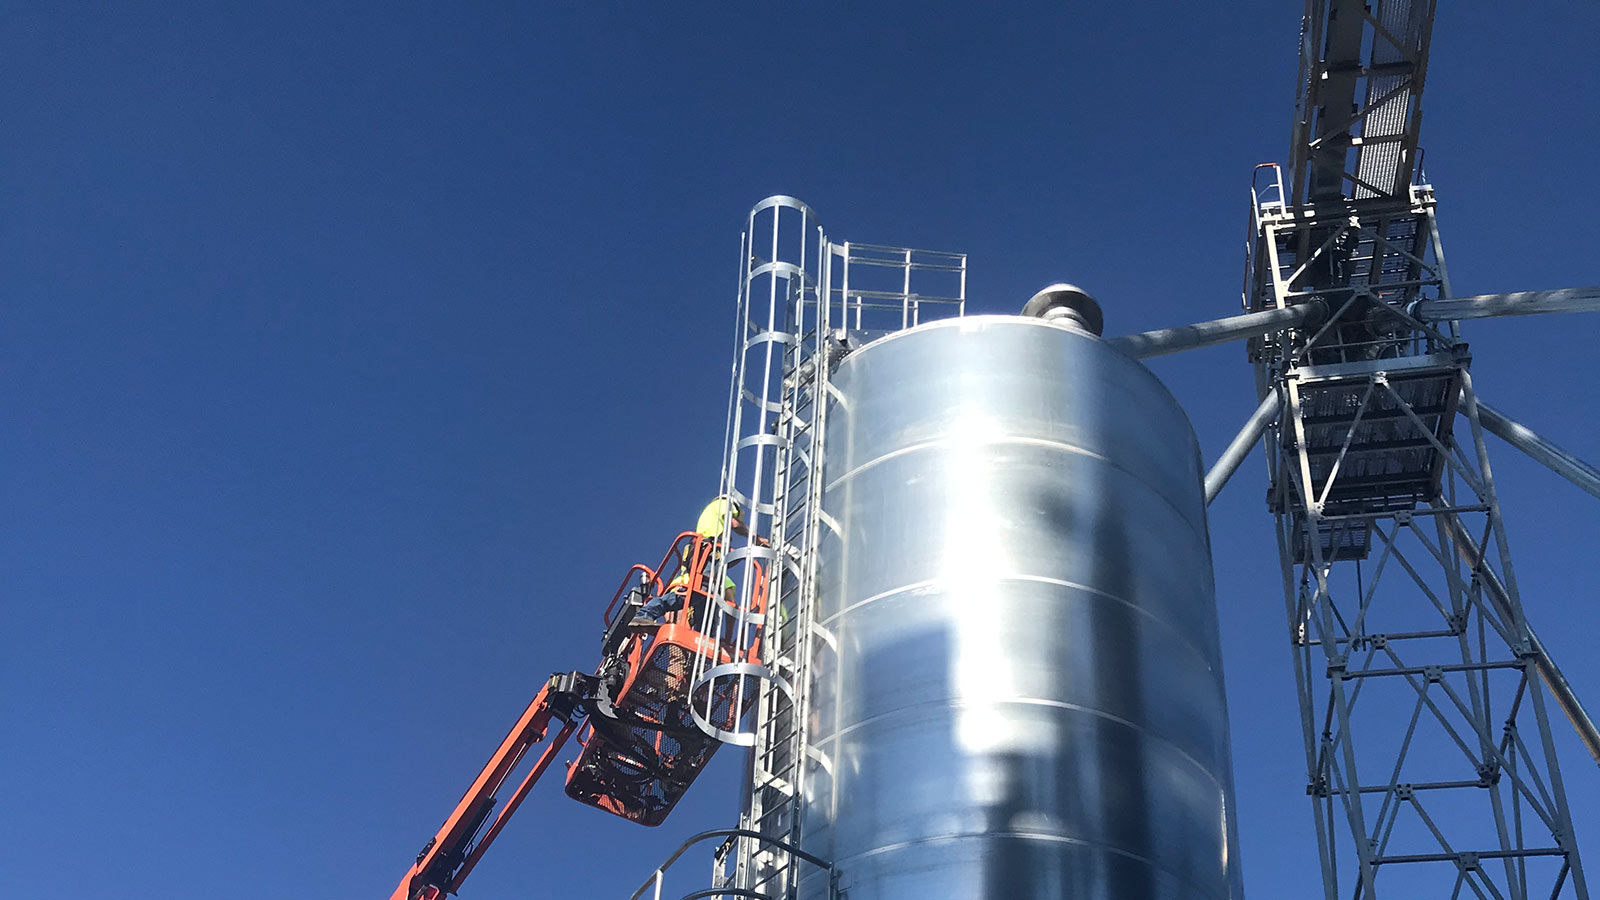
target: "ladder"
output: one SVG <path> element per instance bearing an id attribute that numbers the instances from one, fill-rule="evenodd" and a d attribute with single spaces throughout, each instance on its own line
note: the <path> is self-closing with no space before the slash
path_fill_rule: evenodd
<path id="1" fill-rule="evenodd" d="M 817 548 L 824 528 L 835 528 L 822 509 L 827 414 L 838 403 L 829 382 L 831 368 L 853 348 L 877 336 L 965 312 L 966 255 L 879 245 L 830 242 L 805 203 L 781 195 L 762 201 L 752 210 L 743 240 L 736 344 L 722 490 L 746 509 L 751 532 L 770 536 L 770 547 L 758 547 L 750 540 L 725 552 L 722 566 L 758 559 L 768 574 L 767 601 L 759 619 L 761 663 L 721 676 L 743 678 L 756 695 L 749 729 L 717 736 L 751 747 L 740 826 L 719 851 L 713 876 L 714 887 L 729 887 L 774 900 L 795 898 L 802 873 L 795 849 L 801 847 L 810 773 L 831 771 L 832 761 L 807 740 L 816 670 L 832 652 L 833 640 L 816 616 Z"/>

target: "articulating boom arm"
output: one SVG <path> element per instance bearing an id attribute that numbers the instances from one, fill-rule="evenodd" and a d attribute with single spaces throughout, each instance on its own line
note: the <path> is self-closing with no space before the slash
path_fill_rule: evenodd
<path id="1" fill-rule="evenodd" d="M 456 891 L 532 787 L 538 781 L 582 719 L 582 685 L 593 677 L 577 673 L 553 675 L 536 695 L 434 837 L 429 841 L 392 895 L 390 900 L 433 900 Z M 477 837 L 494 808 L 498 790 L 530 748 L 544 739 L 552 718 L 561 721 L 559 729 L 488 827 Z"/>
<path id="2" fill-rule="evenodd" d="M 653 826 L 666 816 L 714 752 L 718 743 L 689 719 L 687 668 L 697 654 L 715 653 L 719 662 L 732 662 L 732 651 L 697 633 L 687 621 L 688 608 L 710 601 L 704 584 L 714 545 L 695 531 L 679 534 L 656 569 L 638 563 L 631 567 L 605 610 L 600 664 L 592 675 L 577 671 L 553 674 L 543 685 L 391 895 L 390 900 L 436 900 L 456 891 L 573 734 L 581 748 L 566 775 L 568 797 L 634 822 Z M 635 626 L 635 616 L 648 597 L 671 591 L 673 574 L 682 576 L 679 605 L 662 623 L 643 630 Z M 496 795 L 534 746 L 545 740 L 554 719 L 559 726 L 502 805 Z M 725 687 L 704 692 L 705 702 L 743 713 L 741 705 L 728 706 Z"/>

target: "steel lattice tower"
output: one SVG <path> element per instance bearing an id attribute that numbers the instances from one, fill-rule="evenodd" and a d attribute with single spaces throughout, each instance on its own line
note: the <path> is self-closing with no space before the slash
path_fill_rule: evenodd
<path id="1" fill-rule="evenodd" d="M 1593 726 L 1525 618 L 1484 436 L 1487 429 L 1544 456 L 1542 460 L 1583 484 L 1583 467 L 1478 401 L 1458 319 L 1523 311 L 1592 305 L 1592 291 L 1456 299 L 1451 292 L 1431 187 L 1422 182 L 1417 143 L 1433 3 L 1310 1 L 1302 27 L 1300 86 L 1288 178 L 1276 165 L 1256 169 L 1244 295 L 1247 312 L 1301 311 L 1303 322 L 1250 340 L 1262 404 L 1236 448 L 1265 431 L 1269 473 L 1268 505 L 1274 518 L 1325 898 L 1368 898 L 1426 888 L 1429 895 L 1500 900 L 1589 896 L 1552 738 L 1553 706 L 1567 715 L 1593 752 L 1600 753 Z"/>

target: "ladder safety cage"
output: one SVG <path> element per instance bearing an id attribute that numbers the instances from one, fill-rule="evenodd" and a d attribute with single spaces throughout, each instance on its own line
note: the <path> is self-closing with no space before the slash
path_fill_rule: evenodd
<path id="1" fill-rule="evenodd" d="M 736 579 L 735 600 L 717 597 L 702 610 L 699 631 L 709 639 L 733 647 L 744 660 L 725 664 L 699 657 L 693 673 L 694 720 L 717 739 L 752 748 L 740 828 L 718 856 L 731 867 L 716 879 L 720 887 L 743 896 L 792 898 L 800 875 L 794 864 L 801 843 L 799 805 L 821 754 L 806 742 L 812 674 L 819 653 L 830 653 L 825 632 L 814 619 L 815 553 L 824 519 L 819 515 L 831 367 L 852 349 L 877 336 L 936 319 L 965 314 L 966 255 L 880 245 L 831 242 L 810 208 L 792 197 L 773 196 L 751 209 L 743 236 L 721 492 L 741 508 L 748 534 L 734 535 L 724 521 L 726 544 L 713 556 L 711 584 Z M 728 698 L 722 707 L 705 705 L 713 695 Z"/>

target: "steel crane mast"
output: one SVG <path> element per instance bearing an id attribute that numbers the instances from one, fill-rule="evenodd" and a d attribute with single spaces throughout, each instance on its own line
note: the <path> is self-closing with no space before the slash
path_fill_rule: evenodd
<path id="1" fill-rule="evenodd" d="M 1299 203 L 1403 196 L 1419 161 L 1420 99 L 1424 84 L 1435 3 L 1430 0 L 1380 0 L 1370 5 L 1359 0 L 1309 0 L 1302 23 L 1295 119 L 1291 141 L 1292 202 Z"/>
<path id="2" fill-rule="evenodd" d="M 1552 734 L 1562 712 L 1600 761 L 1600 736 L 1525 616 L 1484 435 L 1498 434 L 1593 492 L 1594 471 L 1479 401 L 1459 320 L 1486 315 L 1593 309 L 1595 289 L 1457 299 L 1452 293 L 1431 188 L 1422 176 L 1419 145 L 1421 104 L 1435 4 L 1426 0 L 1308 0 L 1301 30 L 1299 83 L 1288 165 L 1259 165 L 1253 179 L 1243 301 L 1246 314 L 1287 318 L 1248 342 L 1262 404 L 1206 485 L 1213 496 L 1255 439 L 1264 436 L 1268 459 L 1267 504 L 1274 518 L 1324 895 L 1329 900 L 1411 894 L 1503 900 L 1589 896 Z"/>

